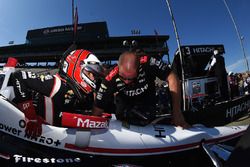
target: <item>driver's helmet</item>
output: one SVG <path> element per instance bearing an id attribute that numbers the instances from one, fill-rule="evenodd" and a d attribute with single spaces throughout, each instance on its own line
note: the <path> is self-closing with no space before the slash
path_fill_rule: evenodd
<path id="1" fill-rule="evenodd" d="M 104 75 L 102 65 L 100 61 L 94 54 L 87 50 L 81 49 L 78 50 L 75 50 L 70 53 L 63 62 L 62 72 L 63 72 L 65 76 L 71 80 L 74 84 L 86 93 L 89 93 L 96 89 L 96 80 Z M 91 79 L 86 73 L 86 71 L 92 73 L 95 79 Z"/>

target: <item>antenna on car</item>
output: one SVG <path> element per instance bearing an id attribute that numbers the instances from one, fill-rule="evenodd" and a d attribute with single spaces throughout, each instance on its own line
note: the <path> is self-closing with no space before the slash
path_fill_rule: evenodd
<path id="1" fill-rule="evenodd" d="M 175 34 L 178 47 L 180 59 L 181 69 L 182 74 L 181 77 L 182 75 L 181 81 L 182 79 L 182 90 L 183 92 L 182 94 L 183 98 L 182 96 L 183 100 L 183 109 L 185 112 L 186 108 L 185 92 L 185 81 L 184 83 L 185 78 L 183 64 L 183 58 L 181 48 L 180 40 L 177 29 L 175 21 L 171 7 L 169 0 L 166 0 L 166 1 L 169 11 L 172 21 L 172 22 L 174 29 Z"/>

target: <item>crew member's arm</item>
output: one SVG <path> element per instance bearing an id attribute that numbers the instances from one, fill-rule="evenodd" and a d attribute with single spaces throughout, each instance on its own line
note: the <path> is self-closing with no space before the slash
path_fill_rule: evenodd
<path id="1" fill-rule="evenodd" d="M 169 84 L 169 88 L 171 93 L 172 99 L 172 105 L 173 109 L 172 116 L 172 123 L 177 126 L 180 126 L 184 128 L 188 128 L 191 127 L 185 120 L 183 115 L 181 111 L 181 95 L 180 82 L 176 74 L 172 71 L 171 71 L 167 78 L 167 80 Z"/>

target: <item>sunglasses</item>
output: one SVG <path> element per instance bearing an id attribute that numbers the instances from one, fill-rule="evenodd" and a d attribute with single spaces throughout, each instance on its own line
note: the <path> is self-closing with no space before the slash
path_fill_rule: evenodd
<path id="1" fill-rule="evenodd" d="M 137 78 L 137 76 L 132 78 L 123 77 L 122 75 L 119 75 L 119 78 L 125 81 L 135 81 Z"/>

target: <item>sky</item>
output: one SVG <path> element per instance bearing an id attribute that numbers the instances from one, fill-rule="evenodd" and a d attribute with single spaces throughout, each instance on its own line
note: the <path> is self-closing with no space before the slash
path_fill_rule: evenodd
<path id="1" fill-rule="evenodd" d="M 246 61 L 245 57 L 250 61 L 250 0 L 227 0 L 227 3 L 234 19 L 237 27 L 242 37 L 243 47 L 245 51 L 245 56 L 238 37 L 233 23 L 223 0 L 169 0 L 175 20 L 180 40 L 181 45 L 221 44 L 225 46 L 225 60 L 227 71 L 239 72 L 243 72 L 247 70 Z M 161 35 L 170 35 L 168 42 L 170 59 L 172 62 L 174 53 L 178 49 L 171 17 L 167 5 L 166 0 L 75 0 L 74 3 L 78 10 L 79 23 L 84 23 L 100 21 L 106 21 L 107 23 L 110 36 L 127 36 L 132 35 L 131 30 L 136 29 L 140 30 L 140 35 L 154 35 L 154 29 Z M 0 46 L 8 46 L 9 41 L 14 41 L 15 45 L 25 43 L 26 34 L 28 30 L 70 24 L 72 23 L 72 0 L 0 0 Z"/>

